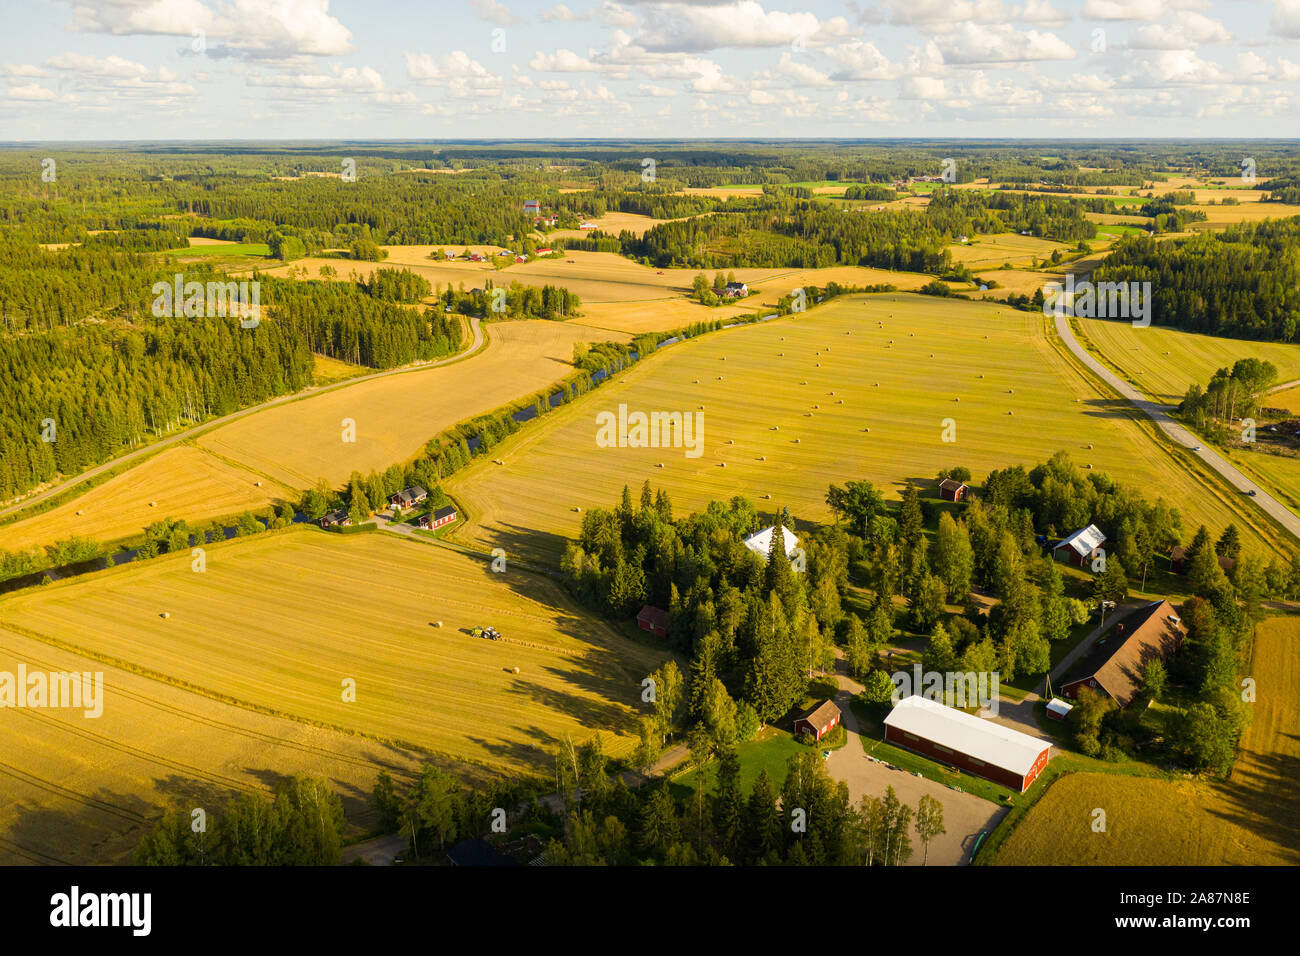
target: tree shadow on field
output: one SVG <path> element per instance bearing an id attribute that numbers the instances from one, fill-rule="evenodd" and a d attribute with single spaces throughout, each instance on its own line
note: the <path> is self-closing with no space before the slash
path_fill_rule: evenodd
<path id="1" fill-rule="evenodd" d="M 561 535 L 515 525 L 503 525 L 492 530 L 488 547 L 504 549 L 508 561 L 521 560 L 545 569 L 552 569 L 558 572 L 559 564 L 568 540 Z"/>
<path id="2" fill-rule="evenodd" d="M 1223 799 L 1207 803 L 1208 812 L 1258 835 L 1276 847 L 1279 861 L 1253 861 L 1260 863 L 1300 864 L 1300 792 L 1295 783 L 1300 777 L 1300 758 L 1292 753 L 1269 752 L 1265 753 L 1242 753 L 1228 782 L 1214 784 L 1214 790 Z M 1280 734 L 1294 746 L 1300 737 L 1294 734 Z"/>
<path id="3" fill-rule="evenodd" d="M 135 849 L 160 812 L 160 808 L 137 794 L 122 793 L 100 788 L 78 803 L 56 794 L 42 791 L 38 799 L 58 804 L 58 809 L 36 804 L 30 798 L 10 806 L 14 819 L 0 834 L 0 865 L 61 865 L 124 864 L 132 862 Z"/>
<path id="4" fill-rule="evenodd" d="M 1090 398 L 1080 403 L 1084 409 L 1084 414 L 1091 417 L 1114 418 L 1131 418 L 1136 415 L 1141 419 L 1146 420 L 1134 407 L 1132 403 L 1125 399 L 1099 398 Z"/>
<path id="5" fill-rule="evenodd" d="M 466 737 L 466 742 L 481 748 L 502 762 L 529 767 L 533 772 L 546 773 L 553 769 L 553 757 L 558 749 L 559 739 L 535 725 L 521 729 L 531 742 L 518 741 L 494 740 L 472 736 Z"/>

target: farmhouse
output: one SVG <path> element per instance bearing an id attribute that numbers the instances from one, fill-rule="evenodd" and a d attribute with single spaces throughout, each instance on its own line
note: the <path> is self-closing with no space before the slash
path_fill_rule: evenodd
<path id="1" fill-rule="evenodd" d="M 650 632 L 660 637 L 668 637 L 667 627 L 669 618 L 668 612 L 654 606 L 646 604 L 637 615 L 638 626 L 642 629 Z"/>
<path id="2" fill-rule="evenodd" d="M 1090 654 L 1077 665 L 1074 672 L 1079 676 L 1063 684 L 1059 692 L 1070 700 L 1077 700 L 1079 691 L 1086 687 L 1110 697 L 1122 708 L 1128 706 L 1141 688 L 1143 667 L 1154 659 L 1166 660 L 1180 646 L 1186 630 L 1168 600 L 1152 601 L 1133 613 L 1120 624 L 1128 632 L 1126 638 L 1119 629 L 1097 642 Z"/>
<path id="3" fill-rule="evenodd" d="M 771 541 L 774 525 L 755 533 L 744 539 L 744 545 L 752 551 L 766 558 L 771 549 Z M 782 527 L 784 550 L 787 557 L 791 557 L 798 547 L 798 539 L 789 529 Z"/>
<path id="4" fill-rule="evenodd" d="M 420 528 L 427 530 L 433 530 L 455 521 L 458 515 L 454 507 L 446 506 L 436 510 L 430 514 L 421 516 L 418 523 Z"/>
<path id="5" fill-rule="evenodd" d="M 554 250 L 549 247 L 544 247 L 536 250 L 536 255 L 541 256 L 553 254 Z"/>
<path id="6" fill-rule="evenodd" d="M 351 518 L 347 512 L 343 510 L 334 510 L 322 516 L 319 520 L 320 527 L 324 528 L 328 528 L 332 526 L 348 526 L 352 524 Z"/>
<path id="7" fill-rule="evenodd" d="M 818 740 L 839 724 L 842 715 L 840 710 L 831 700 L 826 700 L 804 716 L 797 719 L 794 724 L 794 734 L 810 733 Z"/>
<path id="8" fill-rule="evenodd" d="M 1049 743 L 989 720 L 977 717 L 935 701 L 915 695 L 900 700 L 885 719 L 885 740 L 962 770 L 988 779 L 1023 793 L 1047 764 L 1051 748 Z"/>
<path id="9" fill-rule="evenodd" d="M 939 492 L 942 499 L 955 502 L 960 502 L 964 500 L 968 492 L 968 486 L 964 483 L 948 478 L 946 478 L 939 482 Z"/>
<path id="10" fill-rule="evenodd" d="M 536 217 L 540 214 L 540 201 L 535 199 L 524 201 L 523 210 L 524 213 Z"/>
<path id="11" fill-rule="evenodd" d="M 1053 549 L 1053 557 L 1082 567 L 1089 565 L 1106 539 L 1105 535 L 1094 525 L 1090 524 L 1085 528 L 1076 531 L 1057 543 Z"/>
<path id="12" fill-rule="evenodd" d="M 749 292 L 747 285 L 742 282 L 727 282 L 722 293 L 725 298 L 739 298 L 747 296 Z"/>
<path id="13" fill-rule="evenodd" d="M 407 488 L 400 492 L 390 496 L 389 501 L 393 508 L 407 509 L 419 504 L 427 498 L 427 491 L 418 485 Z"/>

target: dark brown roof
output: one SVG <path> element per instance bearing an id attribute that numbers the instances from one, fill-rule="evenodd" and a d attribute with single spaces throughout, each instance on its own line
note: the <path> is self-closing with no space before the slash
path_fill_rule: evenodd
<path id="1" fill-rule="evenodd" d="M 654 606 L 646 604 L 637 615 L 638 622 L 644 621 L 652 626 L 667 629 L 669 617 L 668 612 Z"/>
<path id="2" fill-rule="evenodd" d="M 818 729 L 828 725 L 835 718 L 841 715 L 840 709 L 831 700 L 826 700 L 800 719 L 808 721 L 811 725 Z"/>
<path id="3" fill-rule="evenodd" d="M 1117 642 L 1092 670 L 1075 680 L 1093 679 L 1122 707 L 1127 706 L 1137 694 L 1142 681 L 1142 670 L 1151 659 L 1167 660 L 1185 636 L 1185 630 L 1172 606 L 1166 599 L 1149 603 L 1121 621 L 1128 636 Z"/>
<path id="4" fill-rule="evenodd" d="M 954 490 L 966 487 L 965 483 L 950 478 L 946 478 L 939 482 L 939 488 L 946 491 L 950 490 Z"/>
<path id="5" fill-rule="evenodd" d="M 443 518 L 456 514 L 456 509 L 452 506 L 445 506 L 436 510 L 432 514 L 433 520 L 440 520 Z"/>

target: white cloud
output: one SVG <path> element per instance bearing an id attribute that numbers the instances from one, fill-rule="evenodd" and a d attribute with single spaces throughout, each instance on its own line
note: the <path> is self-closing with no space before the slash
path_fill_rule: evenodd
<path id="1" fill-rule="evenodd" d="M 1086 0 L 1080 14 L 1084 19 L 1126 21 L 1152 21 L 1160 19 L 1175 11 L 1202 10 L 1209 6 L 1208 0 Z"/>
<path id="2" fill-rule="evenodd" d="M 766 10 L 755 0 L 743 0 L 714 6 L 695 6 L 682 3 L 657 4 L 649 9 L 636 37 L 637 44 L 650 51 L 671 52 L 703 52 L 720 48 L 755 48 L 789 46 L 799 38 L 805 42 L 817 36 L 822 25 L 816 16 L 808 12 L 792 13 Z"/>
<path id="3" fill-rule="evenodd" d="M 601 70 L 602 66 L 568 49 L 561 49 L 552 54 L 548 54 L 538 51 L 529 62 L 530 69 L 540 72 L 597 72 Z"/>
<path id="4" fill-rule="evenodd" d="M 941 52 L 946 63 L 955 64 L 978 64 L 1015 63 L 1048 60 L 1069 60 L 1077 57 L 1073 49 L 1053 33 L 1034 30 L 1021 31 L 1008 24 L 989 24 L 981 25 L 965 22 L 950 32 L 934 36 L 934 42 Z"/>
<path id="5" fill-rule="evenodd" d="M 1194 49 L 1199 46 L 1230 43 L 1233 38 L 1222 23 L 1194 12 L 1187 12 L 1180 15 L 1173 24 L 1151 24 L 1135 30 L 1126 41 L 1126 46 L 1133 49 L 1174 50 Z"/>
<path id="6" fill-rule="evenodd" d="M 1269 22 L 1271 32 L 1280 36 L 1291 39 L 1300 39 L 1300 0 L 1275 0 L 1271 17 Z"/>
<path id="7" fill-rule="evenodd" d="M 425 85 L 442 86 L 453 96 L 461 97 L 471 95 L 474 91 L 499 90 L 504 87 L 504 79 L 488 70 L 462 50 L 456 50 L 440 59 L 426 53 L 403 52 L 408 76 L 411 80 Z"/>
<path id="8" fill-rule="evenodd" d="M 351 32 L 328 12 L 329 0 L 228 0 L 210 5 L 200 0 L 59 0 L 74 6 L 70 30 L 118 35 L 162 35 L 192 38 L 196 30 L 203 31 L 208 55 L 274 59 L 285 59 L 297 56 L 333 56 L 354 52 Z"/>
<path id="9" fill-rule="evenodd" d="M 476 11 L 478 16 L 482 19 L 497 23 L 503 26 L 513 26 L 522 24 L 527 22 L 526 18 L 521 17 L 514 13 L 504 4 L 496 0 L 470 0 L 469 5 Z"/>
<path id="10" fill-rule="evenodd" d="M 854 40 L 846 43 L 826 48 L 824 52 L 839 68 L 830 75 L 833 80 L 871 80 L 886 79 L 897 75 L 899 68 L 893 64 L 889 60 L 873 43 L 860 40 Z"/>
<path id="11" fill-rule="evenodd" d="M 382 77 L 372 68 L 367 66 L 359 69 L 352 67 L 334 70 L 332 74 L 316 73 L 281 74 L 250 76 L 247 81 L 250 86 L 288 88 L 329 92 L 377 93 L 385 89 Z"/>

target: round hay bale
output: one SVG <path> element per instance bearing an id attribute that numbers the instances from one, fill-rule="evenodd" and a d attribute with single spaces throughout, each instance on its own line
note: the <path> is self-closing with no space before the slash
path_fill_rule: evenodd
<path id="1" fill-rule="evenodd" d="M 1014 394 L 1014 390 L 1013 388 L 1009 388 L 1008 391 L 1009 394 Z"/>
<path id="2" fill-rule="evenodd" d="M 779 426 L 773 425 L 775 426 L 772 426 L 771 430 L 775 431 L 779 431 Z"/>
<path id="3" fill-rule="evenodd" d="M 765 499 L 769 499 L 771 498 L 771 494 L 764 494 L 762 497 Z"/>
<path id="4" fill-rule="evenodd" d="M 262 487 L 262 482 L 260 481 L 256 481 L 258 482 L 254 482 L 254 486 L 257 487 Z"/>
<path id="5" fill-rule="evenodd" d="M 865 432 L 863 433 L 869 433 L 870 429 L 869 427 L 864 427 L 863 431 Z"/>
<path id="6" fill-rule="evenodd" d="M 159 614 L 162 619 L 169 619 L 171 615 L 170 616 L 170 612 L 164 611 Z"/>
<path id="7" fill-rule="evenodd" d="M 1086 446 L 1088 450 L 1092 450 L 1093 449 L 1093 445 L 1094 444 L 1090 443 Z"/>
<path id="8" fill-rule="evenodd" d="M 818 410 L 820 409 L 820 405 L 818 404 L 814 404 L 814 407 L 813 405 L 814 410 Z"/>
<path id="9" fill-rule="evenodd" d="M 660 463 L 657 463 L 656 467 L 661 468 L 665 467 L 665 466 L 663 462 L 658 462 Z"/>
<path id="10" fill-rule="evenodd" d="M 821 365 L 820 363 L 816 363 L 816 367 L 819 368 L 821 367 Z"/>
<path id="11" fill-rule="evenodd" d="M 758 460 L 762 462 L 766 462 L 766 456 L 760 456 Z"/>
<path id="12" fill-rule="evenodd" d="M 437 628 L 441 628 L 443 626 L 443 622 L 441 620 L 433 622 L 433 627 Z"/>
<path id="13" fill-rule="evenodd" d="M 81 516 L 84 512 L 81 510 L 77 510 L 76 513 L 77 516 Z"/>
<path id="14" fill-rule="evenodd" d="M 725 468 L 726 466 L 726 462 L 721 462 L 720 464 L 719 462 L 719 467 Z"/>
<path id="15" fill-rule="evenodd" d="M 734 440 L 732 439 L 728 439 L 726 443 L 729 445 L 733 445 L 734 444 Z"/>
<path id="16" fill-rule="evenodd" d="M 723 377 L 719 375 L 717 378 L 718 381 L 722 381 L 723 379 Z"/>
<path id="17" fill-rule="evenodd" d="M 1007 413 L 1009 416 L 1014 415 L 1014 412 L 1010 410 Z"/>
<path id="18" fill-rule="evenodd" d="M 149 507 L 153 508 L 157 506 L 157 505 L 156 501 L 152 501 L 150 502 L 149 503 Z"/>
<path id="19" fill-rule="evenodd" d="M 701 404 L 702 405 L 698 405 L 698 410 L 704 410 L 704 408 L 705 406 Z"/>
<path id="20" fill-rule="evenodd" d="M 954 402 L 959 402 L 960 400 L 960 398 L 959 397 L 955 397 L 954 400 Z"/>
<path id="21" fill-rule="evenodd" d="M 517 665 L 512 668 L 512 672 L 515 674 L 519 674 L 520 673 L 520 669 Z"/>
<path id="22" fill-rule="evenodd" d="M 581 513 L 582 510 L 581 507 L 576 507 L 576 505 L 573 509 L 573 511 L 577 513 Z"/>
<path id="23" fill-rule="evenodd" d="M 841 405 L 845 403 L 843 399 L 837 399 L 837 404 Z"/>
<path id="24" fill-rule="evenodd" d="M 793 443 L 800 443 L 801 439 L 797 438 L 793 440 Z"/>

